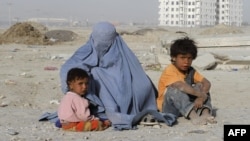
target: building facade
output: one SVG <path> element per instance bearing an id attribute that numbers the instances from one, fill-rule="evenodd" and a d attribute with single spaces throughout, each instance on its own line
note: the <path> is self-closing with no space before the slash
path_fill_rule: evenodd
<path id="1" fill-rule="evenodd" d="M 217 22 L 215 23 L 220 24 L 224 23 L 222 24 L 237 26 L 241 26 L 242 22 L 243 13 L 242 9 L 243 5 L 243 0 L 217 0 L 216 20 Z"/>
<path id="2" fill-rule="evenodd" d="M 164 26 L 190 27 L 192 27 L 213 26 L 217 24 L 221 24 L 241 26 L 242 20 L 242 0 L 159 0 L 160 3 L 159 8 L 159 25 Z"/>

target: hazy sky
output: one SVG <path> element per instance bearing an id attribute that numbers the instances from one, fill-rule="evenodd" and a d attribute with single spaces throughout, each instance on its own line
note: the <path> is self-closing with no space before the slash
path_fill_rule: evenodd
<path id="1" fill-rule="evenodd" d="M 13 18 L 17 18 L 21 20 L 29 18 L 37 17 L 54 18 L 64 18 L 83 21 L 88 19 L 90 22 L 94 22 L 104 20 L 123 22 L 137 22 L 158 23 L 158 13 L 159 9 L 158 8 L 159 4 L 158 0 L 0 0 L 0 20 L 8 20 L 10 16 Z M 250 0 L 243 0 L 243 21 L 247 21 L 250 22 Z"/>

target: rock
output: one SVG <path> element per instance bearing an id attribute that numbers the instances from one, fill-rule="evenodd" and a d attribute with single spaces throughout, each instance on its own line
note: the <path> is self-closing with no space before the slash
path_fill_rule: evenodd
<path id="1" fill-rule="evenodd" d="M 207 53 L 200 56 L 196 56 L 198 57 L 193 61 L 193 65 L 194 67 L 199 69 L 202 70 L 208 70 L 212 68 L 216 65 L 216 61 L 213 55 L 209 53 Z"/>

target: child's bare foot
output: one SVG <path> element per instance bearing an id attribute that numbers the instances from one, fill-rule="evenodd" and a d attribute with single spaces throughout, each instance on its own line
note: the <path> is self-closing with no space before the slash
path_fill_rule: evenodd
<path id="1" fill-rule="evenodd" d="M 189 117 L 192 123 L 192 124 L 197 125 L 206 125 L 207 124 L 207 120 L 205 118 L 201 117 L 198 115 L 197 114 L 193 109 L 190 113 Z"/>
<path id="2" fill-rule="evenodd" d="M 207 118 L 206 116 L 206 121 L 211 124 L 216 124 L 218 122 L 216 121 L 214 116 L 208 116 Z"/>
<path id="3" fill-rule="evenodd" d="M 214 124 L 218 122 L 216 121 L 214 116 L 213 116 L 209 113 L 209 109 L 205 108 L 202 112 L 201 117 L 202 118 L 205 120 L 206 120 L 207 123 Z"/>

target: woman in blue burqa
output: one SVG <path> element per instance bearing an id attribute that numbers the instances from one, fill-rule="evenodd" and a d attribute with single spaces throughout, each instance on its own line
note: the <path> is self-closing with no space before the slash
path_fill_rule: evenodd
<path id="1" fill-rule="evenodd" d="M 112 123 L 112 127 L 117 130 L 130 129 L 135 129 L 137 125 L 144 116 L 150 114 L 159 121 L 165 122 L 166 124 L 170 126 L 174 123 L 176 119 L 173 115 L 164 114 L 157 112 L 156 101 L 157 91 L 149 78 L 144 71 L 138 59 L 116 31 L 115 27 L 110 22 L 100 22 L 95 25 L 88 41 L 78 49 L 75 52 L 62 66 L 60 72 L 62 90 L 65 94 L 68 90 L 66 82 L 66 77 L 67 73 L 71 68 L 76 67 L 86 70 L 90 74 L 89 91 L 86 97 L 92 102 L 92 113 L 103 119 L 108 118 Z"/>

